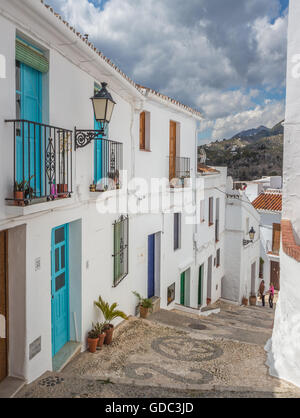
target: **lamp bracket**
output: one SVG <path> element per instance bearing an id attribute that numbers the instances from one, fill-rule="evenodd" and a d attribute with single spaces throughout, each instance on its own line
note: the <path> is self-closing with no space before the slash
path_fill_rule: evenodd
<path id="1" fill-rule="evenodd" d="M 78 148 L 83 148 L 90 144 L 93 140 L 99 140 L 103 138 L 96 138 L 100 136 L 104 137 L 105 133 L 104 125 L 103 128 L 102 128 L 98 130 L 77 130 L 75 127 L 75 136 L 74 134 L 75 142 L 75 150 Z"/>

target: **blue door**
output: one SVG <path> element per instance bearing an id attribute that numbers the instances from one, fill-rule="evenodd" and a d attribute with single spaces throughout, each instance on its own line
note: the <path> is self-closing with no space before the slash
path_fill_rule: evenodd
<path id="1" fill-rule="evenodd" d="M 148 298 L 150 298 L 154 297 L 155 293 L 155 234 L 153 235 L 148 236 Z"/>
<path id="2" fill-rule="evenodd" d="M 68 224 L 52 229 L 51 267 L 52 268 L 51 281 L 52 303 L 52 355 L 54 356 L 69 340 L 69 284 L 68 265 L 69 261 L 68 228 Z"/>
<path id="3" fill-rule="evenodd" d="M 30 183 L 31 187 L 35 186 L 34 188 L 40 195 L 42 191 L 41 166 L 43 148 L 41 142 L 41 133 L 39 128 L 33 124 L 21 123 L 17 132 L 16 143 L 16 178 L 19 183 L 23 180 L 28 181 L 30 177 L 34 176 Z M 17 118 L 32 122 L 36 122 L 41 123 L 42 119 L 42 73 L 22 63 L 16 62 L 16 84 Z"/>

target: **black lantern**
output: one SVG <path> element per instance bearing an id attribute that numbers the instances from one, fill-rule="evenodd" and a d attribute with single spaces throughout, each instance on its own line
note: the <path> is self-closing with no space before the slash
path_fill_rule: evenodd
<path id="1" fill-rule="evenodd" d="M 251 241 L 254 241 L 255 235 L 256 233 L 253 227 L 252 227 L 249 232 L 249 236 Z"/>
<path id="2" fill-rule="evenodd" d="M 94 97 L 91 98 L 93 105 L 95 117 L 95 119 L 99 122 L 104 126 L 105 123 L 110 123 L 115 104 L 116 104 L 111 95 L 107 90 L 107 83 L 102 82 L 101 85 L 102 86 L 101 90 L 96 93 Z"/>

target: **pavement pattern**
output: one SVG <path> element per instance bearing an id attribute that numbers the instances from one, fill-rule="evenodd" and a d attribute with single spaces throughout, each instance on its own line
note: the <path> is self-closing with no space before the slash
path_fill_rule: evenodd
<path id="1" fill-rule="evenodd" d="M 264 398 L 285 397 L 300 397 L 300 389 L 286 382 L 269 376 L 265 362 L 267 357 L 263 347 L 271 335 L 274 315 L 274 311 L 266 307 L 243 307 L 220 303 L 221 312 L 207 317 L 201 317 L 181 311 L 170 311 L 162 310 L 150 316 L 148 320 L 133 318 L 116 328 L 113 343 L 94 354 L 86 352 L 79 355 L 60 373 L 47 373 L 32 384 L 24 387 L 17 397 L 30 397 L 112 398 L 205 398 L 260 397 Z"/>

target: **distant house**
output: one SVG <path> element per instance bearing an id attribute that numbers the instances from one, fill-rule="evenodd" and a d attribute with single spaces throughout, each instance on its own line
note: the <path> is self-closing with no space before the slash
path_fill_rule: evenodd
<path id="1" fill-rule="evenodd" d="M 282 207 L 282 194 L 281 190 L 267 190 L 266 192 L 262 192 L 252 203 L 253 207 L 257 210 L 260 215 L 261 247 L 260 278 L 264 280 L 267 288 L 271 282 L 278 291 L 280 288 L 280 259 L 279 255 L 280 249 L 281 225 Z"/>
<path id="2" fill-rule="evenodd" d="M 226 212 L 225 235 L 225 275 L 222 284 L 222 299 L 229 300 L 237 303 L 241 303 L 243 297 L 249 298 L 252 295 L 256 295 L 259 285 L 260 236 L 260 227 L 259 229 L 260 219 L 259 214 L 251 204 L 244 191 L 234 189 L 232 179 L 229 177 L 227 181 L 226 192 Z M 251 235 L 254 230 L 254 237 Z"/>

